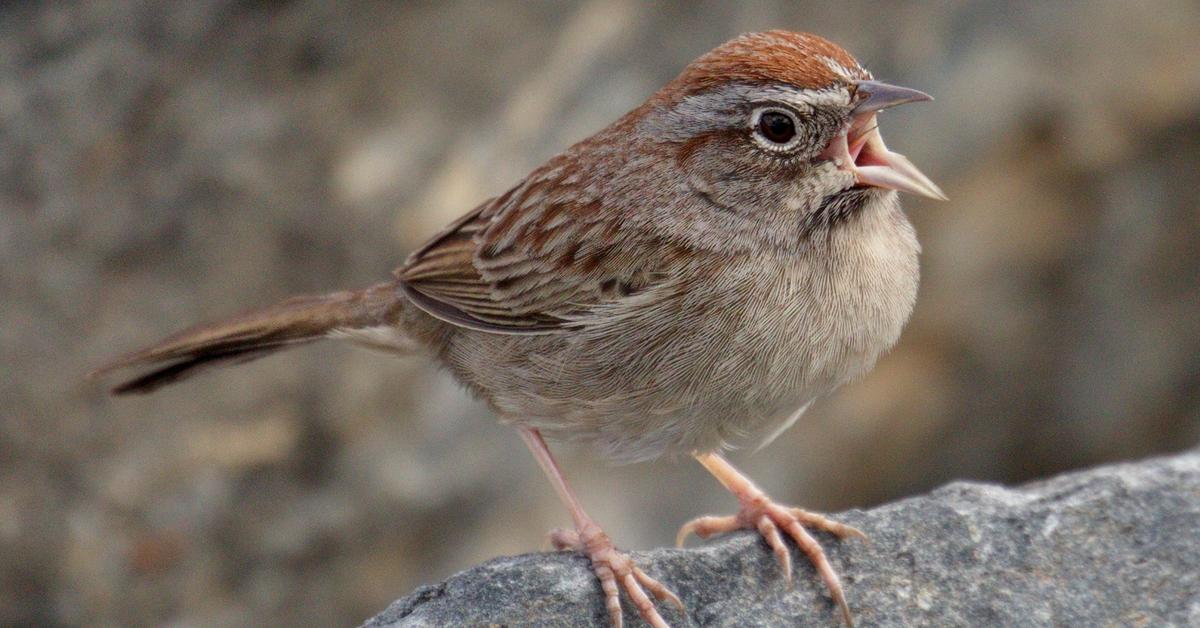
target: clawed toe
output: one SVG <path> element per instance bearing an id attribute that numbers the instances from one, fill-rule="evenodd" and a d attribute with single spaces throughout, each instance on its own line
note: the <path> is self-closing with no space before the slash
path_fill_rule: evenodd
<path id="1" fill-rule="evenodd" d="M 693 534 L 702 539 L 706 539 L 716 534 L 729 532 L 747 527 L 735 516 L 704 516 L 693 519 L 682 526 L 676 536 L 676 547 L 682 548 L 688 536 Z"/>
<path id="2" fill-rule="evenodd" d="M 546 540 L 550 547 L 557 551 L 578 550 L 582 548 L 578 533 L 574 531 L 560 528 L 557 528 L 550 531 L 547 535 Z"/>
<path id="3" fill-rule="evenodd" d="M 562 530 L 555 530 L 550 533 L 550 542 L 559 550 L 572 549 L 578 551 L 590 559 L 594 573 L 600 582 L 612 626 L 623 627 L 623 615 L 620 603 L 620 593 L 622 588 L 642 618 L 654 628 L 670 628 L 656 607 L 653 599 L 669 602 L 678 608 L 681 614 L 685 611 L 682 600 L 666 586 L 643 571 L 624 553 L 616 549 L 609 538 L 597 527 L 588 527 L 578 532 Z"/>
<path id="4" fill-rule="evenodd" d="M 868 541 L 870 541 L 866 534 L 857 528 L 833 520 L 816 513 L 795 507 L 788 509 L 789 513 L 805 526 L 826 531 L 842 539 L 853 537 Z"/>
<path id="5" fill-rule="evenodd" d="M 701 538 L 741 529 L 756 529 L 779 561 L 786 582 L 791 588 L 793 577 L 793 566 L 791 554 L 784 539 L 784 535 L 792 539 L 810 560 L 840 611 L 847 625 L 853 626 L 852 617 L 839 579 L 822 548 L 805 526 L 823 530 L 843 539 L 851 537 L 867 538 L 863 531 L 802 509 L 784 507 L 762 497 L 745 502 L 739 514 L 731 516 L 706 516 L 693 519 L 682 526 L 677 536 L 677 546 L 682 546 L 688 535 L 695 534 Z"/>

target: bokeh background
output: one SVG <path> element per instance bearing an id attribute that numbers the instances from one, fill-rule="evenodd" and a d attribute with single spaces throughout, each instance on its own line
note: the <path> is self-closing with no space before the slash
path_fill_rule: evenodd
<path id="1" fill-rule="evenodd" d="M 547 529 L 569 521 L 519 439 L 430 364 L 337 346 L 312 346 L 144 397 L 112 399 L 81 377 L 91 366 L 188 324 L 301 293 L 367 285 L 382 278 L 441 225 L 518 180 L 529 168 L 632 108 L 696 56 L 740 32 L 772 28 L 814 31 L 843 44 L 884 79 L 932 92 L 938 101 L 887 113 L 884 137 L 945 187 L 951 202 L 905 201 L 924 243 L 922 292 L 903 341 L 868 378 L 815 405 L 803 422 L 764 451 L 732 457 L 780 500 L 828 510 L 871 506 L 958 479 L 1019 482 L 1074 468 L 1187 448 L 1200 440 L 1200 9 L 1195 1 L 1041 3 L 939 2 L 369 2 L 188 0 L 173 2 L 11 2 L 0 13 L 0 624 L 351 625 L 380 610 L 392 599 L 494 555 L 537 550 Z M 584 501 L 620 544 L 637 549 L 669 544 L 679 523 L 699 513 L 732 511 L 735 503 L 696 465 L 686 459 L 612 468 L 584 451 L 561 447 L 561 459 Z"/>

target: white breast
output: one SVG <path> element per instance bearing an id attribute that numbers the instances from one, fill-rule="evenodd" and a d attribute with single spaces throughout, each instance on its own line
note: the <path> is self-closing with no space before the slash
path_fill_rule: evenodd
<path id="1" fill-rule="evenodd" d="M 898 207 L 890 204 L 863 215 L 861 219 L 835 230 L 829 239 L 815 244 L 801 259 L 775 258 L 760 262 L 774 266 L 774 281 L 763 284 L 757 293 L 744 298 L 758 304 L 758 311 L 745 319 L 747 326 L 737 350 L 752 356 L 757 363 L 749 365 L 743 385 L 749 392 L 742 431 L 769 430 L 768 441 L 794 421 L 802 407 L 846 382 L 869 371 L 881 355 L 895 344 L 914 306 L 919 280 L 918 245 L 913 229 Z"/>

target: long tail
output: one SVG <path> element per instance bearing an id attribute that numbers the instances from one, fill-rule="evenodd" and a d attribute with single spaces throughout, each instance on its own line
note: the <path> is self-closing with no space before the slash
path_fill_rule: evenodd
<path id="1" fill-rule="evenodd" d="M 391 330 L 399 336 L 399 320 L 404 298 L 394 283 L 382 283 L 363 290 L 339 292 L 325 295 L 295 297 L 265 308 L 250 311 L 220 322 L 198 325 L 175 334 L 148 348 L 128 355 L 103 366 L 88 375 L 89 379 L 120 369 L 140 367 L 148 371 L 113 388 L 112 394 L 142 394 L 189 377 L 208 368 L 244 363 L 280 350 L 332 336 L 345 335 L 354 338 L 359 332 L 367 339 L 375 335 L 363 330 Z"/>

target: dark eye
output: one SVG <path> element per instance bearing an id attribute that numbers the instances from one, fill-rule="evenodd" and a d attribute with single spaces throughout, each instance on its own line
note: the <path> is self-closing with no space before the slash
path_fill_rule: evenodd
<path id="1" fill-rule="evenodd" d="M 761 114 L 758 124 L 758 132 L 769 141 L 776 144 L 786 144 L 794 138 L 796 134 L 795 122 L 791 116 L 781 111 L 768 111 Z"/>

